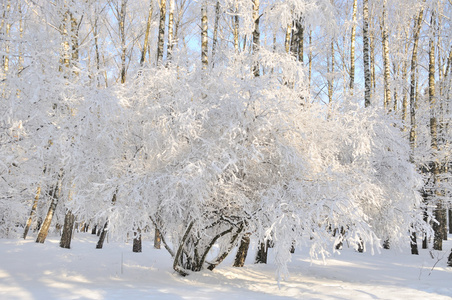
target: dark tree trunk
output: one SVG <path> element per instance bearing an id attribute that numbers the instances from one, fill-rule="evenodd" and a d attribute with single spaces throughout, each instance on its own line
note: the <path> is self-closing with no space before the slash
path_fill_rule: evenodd
<path id="1" fill-rule="evenodd" d="M 249 234 L 246 234 L 242 237 L 239 248 L 236 255 L 233 266 L 236 267 L 242 267 L 244 266 L 248 251 L 250 243 L 250 238 Z"/>
<path id="2" fill-rule="evenodd" d="M 134 239 L 133 240 L 133 252 L 137 253 L 141 253 L 142 251 L 142 247 L 141 230 L 139 229 L 137 229 L 136 235 Z"/>
<path id="3" fill-rule="evenodd" d="M 108 221 L 107 221 L 104 226 L 100 234 L 100 236 L 97 245 L 96 244 L 96 249 L 101 249 L 103 248 L 103 244 L 107 233 Z"/>
<path id="4" fill-rule="evenodd" d="M 448 211 L 448 219 L 449 223 L 448 221 L 449 227 L 449 234 L 452 234 L 452 211 L 450 208 Z"/>
<path id="5" fill-rule="evenodd" d="M 97 225 L 94 225 L 92 229 L 91 234 L 95 235 L 97 232 Z"/>
<path id="6" fill-rule="evenodd" d="M 419 255 L 417 241 L 417 237 L 416 232 L 412 232 L 411 237 L 411 254 L 414 255 Z"/>
<path id="7" fill-rule="evenodd" d="M 71 242 L 72 238 L 72 234 L 74 225 L 75 217 L 70 210 L 66 214 L 64 222 L 63 230 L 62 235 L 60 241 L 60 247 L 63 248 L 70 249 Z"/>
<path id="8" fill-rule="evenodd" d="M 444 237 L 443 228 L 443 224 L 446 220 L 446 218 L 444 214 L 445 210 L 442 208 L 441 203 L 439 200 L 438 203 L 434 213 L 435 218 L 437 221 L 432 224 L 432 227 L 434 231 L 434 236 L 433 249 L 441 251 L 443 247 L 442 248 L 443 235 Z"/>
<path id="9" fill-rule="evenodd" d="M 425 233 L 422 243 L 422 249 L 428 249 L 428 239 L 429 237 Z M 428 223 L 428 213 L 426 207 L 424 210 L 424 216 L 423 218 L 424 222 Z M 428 196 L 426 192 L 423 192 L 423 194 L 424 202 L 428 203 Z"/>
<path id="10" fill-rule="evenodd" d="M 262 242 L 261 242 L 258 248 L 257 255 L 256 253 L 255 263 L 258 264 L 262 263 L 265 264 L 267 263 L 267 259 L 268 249 L 266 243 Z"/>
<path id="11" fill-rule="evenodd" d="M 208 269 L 212 271 L 215 267 L 219 265 L 229 254 L 231 251 L 236 245 L 238 236 L 239 236 L 243 229 L 243 225 L 241 225 L 234 234 L 233 234 L 228 247 L 222 254 L 218 256 L 216 260 L 212 263 L 209 264 Z"/>
<path id="12" fill-rule="evenodd" d="M 364 243 L 362 239 L 360 237 L 360 240 L 358 244 L 358 251 L 359 253 L 363 253 L 364 251 Z"/>

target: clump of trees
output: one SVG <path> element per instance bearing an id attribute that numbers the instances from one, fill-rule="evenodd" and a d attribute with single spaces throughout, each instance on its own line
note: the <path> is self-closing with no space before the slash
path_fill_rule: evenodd
<path id="1" fill-rule="evenodd" d="M 215 267 L 238 247 L 234 264 L 242 267 L 252 238 L 258 243 L 256 262 L 266 262 L 267 247 L 272 244 L 281 277 L 286 273 L 291 249 L 308 247 L 313 255 L 324 255 L 346 244 L 359 250 L 410 245 L 415 254 L 418 240 L 424 239 L 424 247 L 439 249 L 446 232 L 448 200 L 449 113 L 451 58 L 448 19 L 443 16 L 452 9 L 448 3 L 397 1 L 269 1 L 143 1 L 111 0 L 91 2 L 63 0 L 54 2 L 6 1 L 2 7 L 2 55 L 0 159 L 0 236 L 26 238 L 32 230 L 37 242 L 44 242 L 49 232 L 62 232 L 60 246 L 69 249 L 74 226 L 92 227 L 99 235 L 98 248 L 102 248 L 106 234 L 119 238 L 134 237 L 134 251 L 141 252 L 141 235 L 153 231 L 155 248 L 165 247 L 173 259 L 173 268 L 182 275 Z M 363 38 L 362 63 L 356 57 L 357 34 Z"/>

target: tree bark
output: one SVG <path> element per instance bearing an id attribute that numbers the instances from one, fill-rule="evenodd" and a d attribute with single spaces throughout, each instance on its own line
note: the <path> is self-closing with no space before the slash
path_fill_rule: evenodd
<path id="1" fill-rule="evenodd" d="M 154 248 L 156 249 L 160 249 L 161 247 L 161 234 L 159 230 L 157 229 L 159 228 L 155 228 L 154 243 Z"/>
<path id="2" fill-rule="evenodd" d="M 245 234 L 242 238 L 236 255 L 235 258 L 233 266 L 236 267 L 242 267 L 244 266 L 248 251 L 250 244 L 250 236 L 249 234 Z"/>
<path id="3" fill-rule="evenodd" d="M 264 242 L 260 242 L 259 245 L 256 256 L 255 261 L 256 264 L 265 264 L 267 263 L 267 259 L 268 251 L 267 243 Z"/>
<path id="4" fill-rule="evenodd" d="M 290 52 L 291 37 L 292 27 L 290 24 L 288 25 L 287 26 L 285 38 L 285 50 L 288 55 Z"/>
<path id="5" fill-rule="evenodd" d="M 368 4 L 368 0 L 363 0 L 363 56 L 364 70 L 365 92 L 365 107 L 371 106 L 371 79 L 370 60 L 370 56 L 369 33 L 369 17 Z"/>
<path id="6" fill-rule="evenodd" d="M 149 8 L 148 17 L 146 25 L 145 35 L 144 42 L 141 54 L 140 63 L 140 65 L 142 68 L 146 61 L 146 54 L 148 49 L 149 43 L 149 39 L 151 23 L 152 19 L 153 9 L 153 1 L 151 0 L 150 3 Z"/>
<path id="7" fill-rule="evenodd" d="M 259 23 L 260 17 L 259 12 L 260 0 L 253 0 L 253 19 L 254 23 L 253 38 L 253 43 L 252 47 L 254 56 L 253 73 L 255 77 L 256 77 L 260 76 L 260 72 L 259 61 L 257 57 L 258 50 L 260 46 L 260 34 Z"/>
<path id="8" fill-rule="evenodd" d="M 48 212 L 44 221 L 42 225 L 41 226 L 38 236 L 36 240 L 37 243 L 44 243 L 48 233 L 54 214 L 55 211 L 59 200 L 61 189 L 61 183 L 63 175 L 61 171 L 58 176 L 58 179 L 56 184 L 52 191 L 50 196 L 51 198 L 51 204 L 50 204 Z"/>
<path id="9" fill-rule="evenodd" d="M 326 59 L 328 59 L 328 95 L 329 103 L 330 105 L 333 101 L 333 97 L 334 79 L 335 60 L 334 55 L 334 41 L 332 40 L 330 44 L 330 49 L 331 51 L 329 56 L 331 57 Z"/>
<path id="10" fill-rule="evenodd" d="M 383 3 L 382 22 L 381 26 L 382 36 L 383 60 L 384 66 L 384 89 L 385 93 L 384 100 L 384 106 L 385 110 L 391 111 L 391 102 L 390 79 L 390 72 L 389 51 L 389 47 L 387 21 L 387 0 L 384 0 Z"/>
<path id="11" fill-rule="evenodd" d="M 433 184 L 433 190 L 431 194 L 435 200 L 436 204 L 434 215 L 437 222 L 434 222 L 432 226 L 435 233 L 434 236 L 433 249 L 438 250 L 442 250 L 442 243 L 444 235 L 443 232 L 443 225 L 446 220 L 443 207 L 442 200 L 440 199 L 441 193 L 438 189 L 439 181 L 439 161 L 437 160 L 438 148 L 438 130 L 436 114 L 435 82 L 435 45 L 434 38 L 435 16 L 433 12 L 432 15 L 430 25 L 432 29 L 432 35 L 429 41 L 429 90 L 430 116 L 430 131 L 432 154 L 432 168 L 431 173 Z"/>
<path id="12" fill-rule="evenodd" d="M 218 40 L 218 31 L 220 15 L 220 4 L 219 0 L 217 0 L 215 8 L 215 18 L 213 35 L 212 50 L 212 61 L 214 61 L 217 48 Z"/>
<path id="13" fill-rule="evenodd" d="M 23 237 L 25 240 L 32 222 L 33 216 L 35 215 L 41 191 L 41 187 L 39 186 L 38 186 L 35 197 L 33 203 L 29 218 L 28 219 L 24 230 Z"/>
<path id="14" fill-rule="evenodd" d="M 159 5 L 160 3 L 160 16 L 158 36 L 157 58 L 157 65 L 160 65 L 163 59 L 164 45 L 165 26 L 166 12 L 166 0 L 160 0 Z"/>
<path id="15" fill-rule="evenodd" d="M 168 34 L 167 53 L 167 59 L 169 62 L 172 58 L 174 41 L 174 7 L 175 5 L 174 0 L 170 0 L 169 3 L 169 11 L 168 18 L 169 16 L 168 25 Z"/>
<path id="16" fill-rule="evenodd" d="M 133 240 L 133 252 L 136 253 L 141 253 L 142 251 L 142 243 L 141 230 L 142 229 L 138 228 L 136 234 L 135 232 L 135 236 Z"/>
<path id="17" fill-rule="evenodd" d="M 410 97 L 410 122 L 411 126 L 409 139 L 411 148 L 412 155 L 414 154 L 414 150 L 416 146 L 416 82 L 416 78 L 417 56 L 419 36 L 423 18 L 423 14 L 424 10 L 423 5 L 416 20 L 414 30 L 414 37 L 412 53 L 411 64 Z M 412 254 L 418 255 L 416 235 L 415 231 L 412 233 L 411 250 Z M 415 163 L 412 156 L 411 158 L 412 163 Z"/>
<path id="18" fill-rule="evenodd" d="M 107 219 L 103 227 L 98 233 L 99 238 L 98 242 L 96 246 L 96 249 L 101 249 L 103 248 L 103 244 L 105 240 L 107 234 L 108 228 L 109 220 Z M 116 201 L 116 199 L 117 191 L 113 194 L 112 199 L 112 205 L 115 205 Z"/>
<path id="19" fill-rule="evenodd" d="M 75 216 L 72 214 L 71 210 L 68 210 L 67 214 L 66 212 L 63 228 L 62 235 L 60 241 L 60 247 L 63 248 L 70 249 L 71 242 L 72 238 L 72 234 L 75 220 Z"/>
<path id="20" fill-rule="evenodd" d="M 101 231 L 98 242 L 96 245 L 96 249 L 102 249 L 106 236 L 108 228 L 108 220 L 107 220 Z"/>
<path id="21" fill-rule="evenodd" d="M 355 77 L 355 45 L 356 35 L 357 15 L 357 0 L 354 0 L 353 4 L 352 21 L 351 41 L 350 52 L 350 80 L 349 87 L 352 93 L 353 93 Z"/>
<path id="22" fill-rule="evenodd" d="M 207 9 L 207 5 L 206 0 L 204 0 L 201 9 L 201 55 L 202 67 L 204 70 L 207 69 L 208 63 L 208 28 Z"/>
<path id="23" fill-rule="evenodd" d="M 232 16 L 233 20 L 233 28 L 234 44 L 234 48 L 236 53 L 240 52 L 239 51 L 239 19 L 238 12 L 238 8 L 236 5 L 234 15 Z"/>
<path id="24" fill-rule="evenodd" d="M 120 9 L 118 13 L 119 19 L 118 18 L 121 47 L 121 64 L 120 79 L 122 84 L 124 84 L 126 80 L 126 54 L 127 50 L 126 46 L 125 27 L 126 8 L 127 0 L 122 0 Z"/>

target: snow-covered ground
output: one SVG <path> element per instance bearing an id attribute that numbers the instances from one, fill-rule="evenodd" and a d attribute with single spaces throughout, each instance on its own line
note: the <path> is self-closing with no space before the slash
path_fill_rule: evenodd
<path id="1" fill-rule="evenodd" d="M 27 241 L 0 239 L 0 299 L 147 299 L 306 299 L 452 299 L 452 268 L 446 268 L 447 251 L 432 253 L 436 256 L 433 260 L 427 250 L 421 250 L 419 257 L 391 250 L 387 250 L 373 256 L 369 253 L 360 254 L 348 249 L 343 250 L 341 254 L 335 254 L 325 261 L 312 261 L 306 253 L 295 253 L 289 268 L 291 277 L 279 285 L 275 279 L 275 265 L 271 263 L 271 256 L 269 265 L 252 265 L 253 248 L 249 251 L 249 263 L 243 268 L 234 268 L 230 266 L 232 257 L 213 271 L 205 271 L 182 278 L 172 271 L 170 258 L 166 250 L 153 250 L 150 241 L 143 241 L 143 253 L 133 253 L 131 244 L 113 242 L 105 243 L 103 250 L 94 249 L 98 237 L 85 233 L 77 233 L 72 243 L 72 250 L 58 248 L 59 239 L 50 237 L 44 244 L 38 244 L 30 237 Z M 445 249 L 449 250 L 452 245 L 451 241 L 445 243 Z"/>

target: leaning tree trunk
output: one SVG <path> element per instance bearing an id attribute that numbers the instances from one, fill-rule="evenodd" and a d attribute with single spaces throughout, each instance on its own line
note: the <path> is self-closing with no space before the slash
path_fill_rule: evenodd
<path id="1" fill-rule="evenodd" d="M 244 266 L 248 251 L 250 244 L 250 235 L 251 234 L 247 233 L 242 238 L 236 255 L 235 258 L 233 266 L 236 267 L 242 267 Z"/>
<path id="2" fill-rule="evenodd" d="M 33 203 L 29 218 L 28 219 L 24 230 L 23 237 L 25 240 L 32 222 L 33 216 L 35 215 L 39 199 L 41 191 L 41 187 L 39 186 L 37 189 L 37 190 Z"/>
<path id="3" fill-rule="evenodd" d="M 98 242 L 96 246 L 96 249 L 102 249 L 108 230 L 109 220 L 107 219 L 103 227 L 100 232 Z M 116 201 L 116 197 L 117 191 L 113 194 L 112 201 L 112 205 L 115 205 Z"/>
<path id="4" fill-rule="evenodd" d="M 61 171 L 58 176 L 58 180 L 55 186 L 51 192 L 50 191 L 51 203 L 48 212 L 44 221 L 42 225 L 41 226 L 38 236 L 36 240 L 37 243 L 44 243 L 46 238 L 56 209 L 59 199 L 61 189 L 62 173 Z"/>
<path id="5" fill-rule="evenodd" d="M 148 19 L 147 20 L 145 33 L 143 46 L 141 54 L 140 63 L 140 65 L 142 68 L 146 61 L 146 54 L 148 49 L 149 41 L 150 29 L 152 20 L 153 8 L 153 1 L 151 0 L 150 3 L 148 15 Z"/>
<path id="6" fill-rule="evenodd" d="M 72 238 L 72 234 L 75 220 L 75 216 L 72 213 L 70 209 L 66 214 L 64 222 L 62 235 L 60 241 L 60 247 L 63 248 L 70 249 L 71 242 Z"/>
<path id="7" fill-rule="evenodd" d="M 107 220 L 104 225 L 100 234 L 98 242 L 96 245 L 96 249 L 102 249 L 103 247 L 104 242 L 107 234 L 108 228 L 108 220 Z"/>

